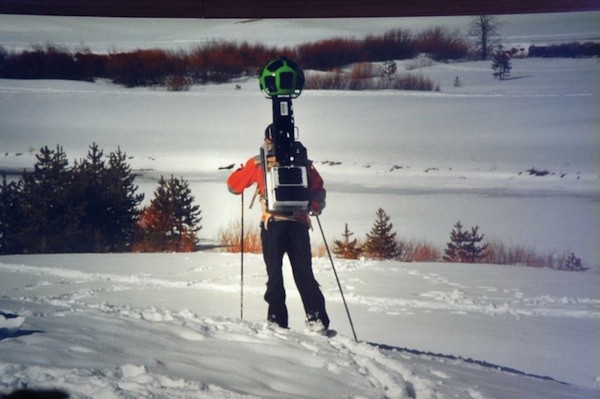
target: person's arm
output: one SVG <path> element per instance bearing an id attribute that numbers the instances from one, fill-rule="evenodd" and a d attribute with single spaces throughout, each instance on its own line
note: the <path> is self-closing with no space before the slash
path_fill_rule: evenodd
<path id="1" fill-rule="evenodd" d="M 241 167 L 232 173 L 227 180 L 227 185 L 230 192 L 237 195 L 241 194 L 245 189 L 253 184 L 258 182 L 262 177 L 260 169 L 257 166 L 254 158 L 251 158 Z"/>
<path id="2" fill-rule="evenodd" d="M 314 166 L 312 162 L 310 162 L 308 167 L 309 179 L 310 206 L 310 210 L 314 215 L 319 215 L 325 207 L 326 203 L 326 191 L 324 187 L 324 182 L 322 178 Z"/>

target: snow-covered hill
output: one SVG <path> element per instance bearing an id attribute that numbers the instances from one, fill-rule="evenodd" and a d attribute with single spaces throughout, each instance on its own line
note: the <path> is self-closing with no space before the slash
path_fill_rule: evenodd
<path id="1" fill-rule="evenodd" d="M 349 18 L 331 19 L 268 19 L 246 20 L 218 19 L 150 19 L 83 17 L 47 17 L 20 15 L 0 15 L 1 45 L 9 50 L 29 49 L 33 45 L 43 45 L 50 43 L 71 48 L 85 47 L 95 52 L 124 51 L 142 48 L 188 49 L 214 39 L 263 43 L 270 46 L 291 46 L 333 37 L 362 37 L 369 34 L 381 34 L 391 29 L 407 29 L 416 33 L 434 26 L 441 26 L 467 34 L 471 16 L 446 17 L 374 18 L 356 19 Z M 578 41 L 598 40 L 598 12 L 575 12 L 559 14 L 554 13 L 544 14 L 501 15 L 503 43 L 512 46 Z"/>
<path id="2" fill-rule="evenodd" d="M 600 273 L 575 273 L 491 265 L 424 264 L 360 261 L 336 261 L 360 341 L 354 342 L 328 260 L 315 258 L 315 267 L 338 335 L 330 340 L 304 332 L 299 299 L 287 275 L 292 331 L 275 331 L 265 327 L 264 270 L 260 256 L 246 255 L 244 318 L 240 319 L 239 255 L 205 252 L 192 254 L 48 255 L 0 257 L 0 393 L 24 387 L 65 389 L 75 398 L 204 397 L 339 398 L 598 398 L 600 394 Z M 573 250 L 592 269 L 600 265 L 599 137 L 600 69 L 597 59 L 514 59 L 511 80 L 493 81 L 489 62 L 434 64 L 413 71 L 438 81 L 441 92 L 305 92 L 293 104 L 301 138 L 326 181 L 328 204 L 322 218 L 328 239 L 339 238 L 346 222 L 359 239 L 371 228 L 378 207 L 385 208 L 401 238 L 425 239 L 442 248 L 454 223 L 460 219 L 466 227 L 478 224 L 487 238 L 556 253 Z M 149 89 L 126 89 L 103 82 L 25 81 L 0 80 L 0 170 L 16 172 L 33 165 L 35 152 L 40 146 L 62 144 L 71 160 L 82 157 L 93 141 L 108 152 L 120 147 L 131 156 L 130 163 L 141 175 L 136 181 L 149 200 L 159 175 L 177 174 L 188 180 L 203 214 L 201 239 L 213 241 L 221 228 L 240 218 L 239 198 L 228 194 L 220 166 L 240 163 L 257 151 L 271 111 L 253 79 L 232 84 L 194 87 L 189 92 L 175 93 Z M 0 45 L 12 50 L 48 42 L 68 46 L 87 45 L 96 52 L 147 47 L 182 48 L 215 38 L 257 41 L 284 46 L 332 36 L 378 33 L 397 27 L 416 29 L 437 25 L 464 28 L 469 18 L 258 21 L 247 23 L 225 20 L 201 21 L 0 16 Z M 597 40 L 599 13 L 503 16 L 502 35 L 512 44 Z M 548 170 L 547 177 L 529 176 L 529 168 Z M 247 211 L 246 220 L 258 220 L 257 207 Z M 459 76 L 461 87 L 451 84 Z"/>

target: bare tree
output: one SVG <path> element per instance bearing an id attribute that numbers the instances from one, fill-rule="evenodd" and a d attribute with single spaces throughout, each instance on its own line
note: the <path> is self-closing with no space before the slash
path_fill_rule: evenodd
<path id="1" fill-rule="evenodd" d="M 492 54 L 494 48 L 500 44 L 500 40 L 499 29 L 501 24 L 495 16 L 485 15 L 480 15 L 473 18 L 470 24 L 469 36 L 473 37 L 475 41 L 475 46 L 478 59 L 485 60 Z"/>

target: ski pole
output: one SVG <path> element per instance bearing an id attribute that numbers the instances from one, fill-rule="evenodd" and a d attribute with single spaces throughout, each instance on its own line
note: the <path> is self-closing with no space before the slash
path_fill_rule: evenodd
<path id="1" fill-rule="evenodd" d="M 240 295 L 240 317 L 243 321 L 243 310 L 244 288 L 244 194 L 242 191 L 241 196 L 241 234 L 240 243 L 241 265 L 241 279 L 240 284 L 241 288 Z"/>
<path id="2" fill-rule="evenodd" d="M 341 295 L 343 302 L 349 321 L 355 341 L 355 342 L 359 342 L 358 341 L 353 323 L 347 304 L 339 278 L 337 272 L 335 268 L 333 259 L 322 227 L 319 216 L 315 215 L 318 223 L 321 234 L 323 238 L 324 244 L 330 260 L 331 264 Z"/>

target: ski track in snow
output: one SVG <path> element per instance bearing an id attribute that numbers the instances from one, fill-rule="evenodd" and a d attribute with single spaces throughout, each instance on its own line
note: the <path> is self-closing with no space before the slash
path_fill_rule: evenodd
<path id="1" fill-rule="evenodd" d="M 351 303 L 366 305 L 371 312 L 385 312 L 391 314 L 412 312 L 416 309 L 423 311 L 445 311 L 461 314 L 469 312 L 480 312 L 490 314 L 505 314 L 517 317 L 524 316 L 549 316 L 600 319 L 600 299 L 544 295 L 533 297 L 526 297 L 519 289 L 502 290 L 492 287 L 462 287 L 435 273 L 422 273 L 416 269 L 407 268 L 402 272 L 428 281 L 434 287 L 438 285 L 448 286 L 450 290 L 433 290 L 419 294 L 420 298 L 412 300 L 355 294 L 351 283 L 346 286 L 349 292 L 348 299 Z M 104 288 L 81 288 L 73 291 L 46 297 L 35 297 L 35 300 L 63 306 L 86 305 L 85 298 L 92 297 L 101 292 L 130 290 L 136 288 L 185 288 L 235 293 L 239 291 L 239 282 L 231 278 L 198 280 L 171 280 L 155 278 L 142 274 L 87 273 L 82 271 L 61 268 L 20 265 L 11 265 L 0 263 L 0 269 L 11 272 L 58 278 L 61 285 L 103 281 L 111 284 Z M 51 285 L 49 281 L 41 280 L 36 285 L 13 289 L 17 291 L 31 290 L 41 286 Z M 329 300 L 342 301 L 334 286 L 328 293 Z M 262 286 L 247 286 L 244 290 L 260 295 L 263 290 Z M 468 294 L 465 290 L 482 293 L 479 295 Z M 327 272 L 327 266 L 321 272 Z"/>
<path id="2" fill-rule="evenodd" d="M 98 317 L 121 318 L 147 321 L 151 323 L 168 323 L 173 334 L 184 341 L 197 342 L 209 340 L 220 340 L 267 346 L 273 340 L 286 341 L 285 356 L 298 360 L 306 367 L 325 368 L 336 375 L 343 369 L 356 370 L 374 390 L 385 393 L 385 397 L 401 398 L 408 397 L 406 385 L 401 373 L 404 369 L 367 344 L 357 344 L 346 338 L 328 341 L 320 336 L 312 341 L 304 341 L 301 333 L 270 328 L 226 319 L 201 318 L 186 309 L 178 312 L 152 307 L 117 306 L 108 304 L 92 305 L 79 300 L 85 296 L 94 296 L 93 290 L 83 292 L 77 290 L 67 295 L 43 298 L 39 297 L 19 299 L 65 308 L 72 313 L 91 312 Z M 134 398 L 138 394 L 148 397 L 155 395 L 162 397 L 184 393 L 202 393 L 202 397 L 221 398 L 255 397 L 251 395 L 239 395 L 213 385 L 168 376 L 151 372 L 143 365 L 126 364 L 112 369 L 57 369 L 39 366 L 12 365 L 0 363 L 0 375 L 8 376 L 0 379 L 0 387 L 18 388 L 28 386 L 39 386 L 60 384 L 62 388 L 80 397 L 129 397 L 128 391 Z M 134 286 L 145 278 L 123 277 L 93 273 L 85 273 L 57 268 L 39 268 L 22 265 L 8 266 L 0 263 L 1 269 L 62 278 L 59 284 L 70 284 L 65 279 L 72 279 L 76 282 L 105 280 L 118 281 L 120 286 L 125 281 Z M 70 347 L 71 351 L 93 356 L 97 349 L 75 344 Z M 271 383 L 271 388 L 277 391 L 286 392 L 286 384 Z M 49 317 L 64 314 L 61 310 L 38 316 Z M 26 291 L 31 287 L 21 287 L 15 291 Z M 322 358 L 336 360 L 325 364 Z M 164 286 L 173 287 L 172 283 L 164 282 Z M 153 280 L 151 285 L 155 286 L 158 280 Z M 307 358 L 306 352 L 313 354 Z M 23 323 L 24 317 L 18 317 Z"/>
<path id="3" fill-rule="evenodd" d="M 142 319 L 153 324 L 166 324 L 172 335 L 171 340 L 178 336 L 180 345 L 195 344 L 204 341 L 208 345 L 223 342 L 236 344 L 238 350 L 266 356 L 274 363 L 293 361 L 302 368 L 332 375 L 346 381 L 349 392 L 363 392 L 349 397 L 362 398 L 427 398 L 458 397 L 464 399 L 475 399 L 489 397 L 467 382 L 453 380 L 474 367 L 458 359 L 448 360 L 430 355 L 420 356 L 394 350 L 381 350 L 365 343 L 356 343 L 349 338 L 339 337 L 329 339 L 299 332 L 273 329 L 263 325 L 222 318 L 200 317 L 186 310 L 176 313 L 164 309 L 99 306 L 93 317 L 125 318 Z M 173 373 L 171 361 L 155 358 L 152 366 L 128 363 L 105 368 L 61 368 L 39 365 L 19 365 L 0 362 L 0 388 L 11 388 L 57 386 L 71 394 L 73 398 L 106 398 L 173 397 L 240 398 L 279 397 L 275 395 L 242 394 L 215 384 L 192 379 L 169 375 Z M 276 381 L 269 378 L 274 368 L 268 366 L 258 366 L 267 376 L 269 389 L 286 397 L 312 397 L 295 391 L 295 387 L 286 382 L 287 377 L 285 370 Z M 73 343 L 69 350 L 73 353 L 89 356 L 97 356 L 102 348 Z M 532 384 L 538 379 L 526 376 L 525 383 Z M 488 374 L 499 374 L 492 368 L 481 372 Z M 332 393 L 311 396 L 323 399 Z M 557 389 L 561 384 L 551 384 L 550 389 Z"/>
<path id="4" fill-rule="evenodd" d="M 292 359 L 306 368 L 323 369 L 335 375 L 351 376 L 359 381 L 347 381 L 351 389 L 360 388 L 366 394 L 352 397 L 415 398 L 437 398 L 435 387 L 441 385 L 451 377 L 441 370 L 436 370 L 429 365 L 418 373 L 397 359 L 410 360 L 410 355 L 383 351 L 365 343 L 356 343 L 350 339 L 342 337 L 329 339 L 317 336 L 313 339 L 306 339 L 306 334 L 226 319 L 201 318 L 186 310 L 176 313 L 164 309 L 101 305 L 94 308 L 102 315 L 145 320 L 151 323 L 168 323 L 172 333 L 183 341 L 195 342 L 217 340 L 259 346 L 262 354 L 266 351 L 269 357 L 282 356 L 280 350 L 284 347 L 283 357 Z M 163 397 L 194 397 L 199 394 L 207 398 L 250 398 L 263 396 L 239 394 L 213 384 L 165 375 L 148 369 L 145 365 L 125 364 L 111 368 L 96 369 L 76 368 L 63 369 L 47 366 L 6 364 L 0 363 L 0 388 L 44 387 L 58 385 L 75 397 L 112 398 Z M 485 397 L 473 387 L 451 387 L 450 391 L 465 399 Z M 98 349 L 79 345 L 71 345 L 70 351 L 90 356 L 98 355 Z M 284 380 L 280 382 L 271 382 L 270 387 L 275 391 L 290 394 L 290 388 Z M 164 367 L 167 361 L 154 359 L 159 368 Z M 280 349 L 269 349 L 273 342 Z M 75 308 L 71 308 L 71 312 L 80 312 Z M 424 372 L 428 378 L 420 377 Z"/>
<path id="5" fill-rule="evenodd" d="M 384 312 L 392 314 L 409 313 L 415 310 L 447 311 L 455 313 L 480 312 L 492 315 L 499 314 L 505 314 L 517 317 L 522 316 L 549 316 L 600 319 L 600 300 L 591 298 L 562 296 L 558 297 L 547 295 L 532 297 L 527 297 L 519 289 L 500 289 L 488 286 L 469 287 L 463 286 L 435 273 L 424 273 L 410 266 L 402 268 L 398 267 L 387 269 L 400 275 L 396 277 L 399 281 L 404 278 L 403 274 L 411 275 L 429 282 L 432 288 L 441 285 L 448 287 L 448 290 L 433 290 L 421 293 L 419 299 L 403 299 L 361 295 L 353 293 L 352 284 L 348 284 L 348 288 L 351 293 L 347 296 L 349 301 L 367 306 L 372 312 Z M 328 294 L 341 302 L 340 297 L 333 288 Z M 368 265 L 364 267 L 373 267 Z"/>

